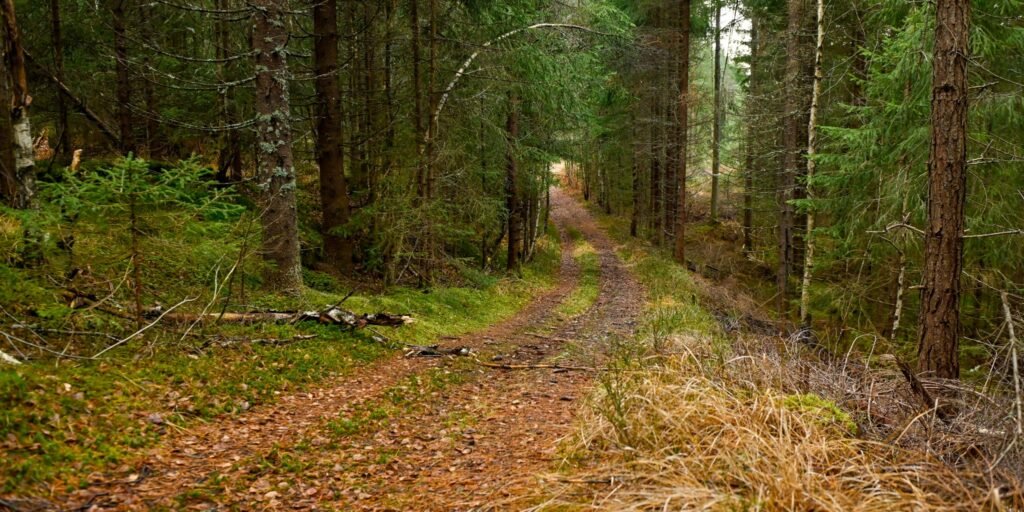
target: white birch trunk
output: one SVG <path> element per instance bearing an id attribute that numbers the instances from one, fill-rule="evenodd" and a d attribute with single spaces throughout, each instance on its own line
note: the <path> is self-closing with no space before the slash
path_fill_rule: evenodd
<path id="1" fill-rule="evenodd" d="M 813 198 L 811 183 L 816 165 L 814 159 L 817 143 L 817 134 L 816 130 L 819 101 L 823 76 L 822 65 L 824 38 L 824 0 L 817 0 L 817 34 L 814 65 L 814 76 L 808 130 L 807 172 L 807 199 Z M 813 209 L 808 212 L 805 233 L 806 246 L 804 267 L 801 290 L 800 309 L 800 322 L 802 326 L 808 326 L 809 320 L 810 285 L 813 273 L 815 243 L 813 234 L 815 217 Z"/>

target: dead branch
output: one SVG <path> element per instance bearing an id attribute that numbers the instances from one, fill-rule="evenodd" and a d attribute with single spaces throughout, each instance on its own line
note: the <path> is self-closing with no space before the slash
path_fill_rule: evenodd
<path id="1" fill-rule="evenodd" d="M 285 323 L 316 322 L 327 325 L 337 325 L 355 329 L 371 325 L 397 327 L 411 323 L 415 320 L 410 315 L 383 313 L 384 312 L 358 315 L 350 311 L 342 309 L 336 306 L 331 306 L 321 311 L 255 311 L 240 313 L 202 313 L 198 314 L 186 313 L 165 314 L 168 321 L 178 323 L 211 322 L 221 322 L 249 324 L 254 323 Z M 154 309 L 145 313 L 148 318 L 161 313 L 159 309 Z"/>
<path id="2" fill-rule="evenodd" d="M 923 402 L 926 408 L 930 409 L 935 407 L 937 416 L 944 422 L 948 422 L 950 415 L 949 411 L 938 405 L 937 401 L 932 398 L 930 394 L 924 387 L 911 368 L 904 361 L 898 360 L 896 362 L 901 372 L 908 382 L 912 390 Z"/>
<path id="3" fill-rule="evenodd" d="M 13 365 L 20 365 L 21 362 L 12 356 L 0 350 L 0 361 Z"/>
<path id="4" fill-rule="evenodd" d="M 461 347 L 443 348 L 436 345 L 428 345 L 430 346 L 404 344 L 409 349 L 404 356 L 409 357 L 431 357 L 454 356 L 468 356 L 472 351 L 467 347 Z"/>
<path id="5" fill-rule="evenodd" d="M 572 371 L 589 371 L 596 372 L 602 369 L 593 367 L 574 366 L 555 364 L 504 364 L 476 361 L 476 364 L 486 367 L 508 370 L 550 369 Z"/>
<path id="6" fill-rule="evenodd" d="M 60 80 L 41 65 L 36 62 L 30 53 L 26 51 L 25 56 L 28 62 L 37 68 L 41 74 L 55 85 L 59 92 L 69 99 L 76 108 L 91 122 L 112 142 L 114 146 L 119 146 L 121 142 L 120 137 L 115 134 L 113 129 L 106 123 L 93 111 L 87 106 L 85 102 L 71 91 L 69 87 Z"/>
<path id="7" fill-rule="evenodd" d="M 1010 346 L 1010 355 L 1012 364 L 1015 394 L 1015 406 L 1017 414 L 1017 421 L 1016 432 L 1018 436 L 1024 434 L 1024 419 L 1022 419 L 1022 412 L 1024 412 L 1024 406 L 1022 406 L 1021 385 L 1018 363 L 1018 356 L 1016 348 L 1017 340 L 1009 302 L 1008 292 L 1002 291 L 1000 294 L 1006 323 L 1008 328 L 1008 334 Z"/>
<path id="8" fill-rule="evenodd" d="M 115 348 L 140 335 L 158 323 L 173 310 L 186 303 L 196 300 L 195 298 L 186 298 L 168 309 L 161 314 L 154 320 L 145 326 L 139 329 L 135 332 L 102 350 L 90 359 L 95 359 L 112 349 Z"/>

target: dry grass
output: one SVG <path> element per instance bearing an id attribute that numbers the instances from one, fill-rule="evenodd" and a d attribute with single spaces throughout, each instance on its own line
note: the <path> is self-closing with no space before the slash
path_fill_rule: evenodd
<path id="1" fill-rule="evenodd" d="M 710 339 L 674 338 L 675 355 L 659 357 L 642 371 L 609 372 L 580 420 L 581 429 L 565 450 L 567 459 L 579 461 L 568 476 L 552 477 L 547 500 L 537 508 L 592 508 L 606 510 L 879 510 L 1015 510 L 1024 505 L 1018 484 L 998 471 L 984 471 L 981 464 L 954 466 L 922 449 L 858 437 L 851 417 L 832 402 L 814 395 L 791 393 L 806 384 L 787 376 L 791 368 L 769 352 L 741 355 L 719 362 Z M 919 427 L 930 419 L 924 417 L 904 428 L 904 438 Z"/>
<path id="2" fill-rule="evenodd" d="M 890 355 L 879 357 L 885 347 L 873 347 L 871 354 L 833 354 L 792 338 L 783 338 L 749 297 L 690 275 L 674 276 L 658 256 L 632 252 L 634 268 L 653 293 L 645 321 L 661 318 L 665 306 L 690 308 L 688 317 L 710 316 L 718 321 L 718 330 L 686 320 L 618 345 L 611 365 L 580 414 L 577 433 L 562 444 L 563 464 L 558 473 L 543 477 L 544 484 L 532 503 L 535 510 L 804 510 L 827 511 L 952 510 L 1024 510 L 1024 451 L 1018 438 L 1011 385 L 990 385 L 984 390 L 948 382 L 924 381 L 925 387 L 955 411 L 945 422 L 912 391 Z"/>

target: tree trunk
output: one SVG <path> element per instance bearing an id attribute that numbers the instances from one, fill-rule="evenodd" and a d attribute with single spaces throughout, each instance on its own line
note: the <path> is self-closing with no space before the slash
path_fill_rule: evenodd
<path id="1" fill-rule="evenodd" d="M 382 173 L 386 174 L 390 172 L 393 166 L 394 151 L 396 134 L 395 125 L 393 78 L 394 69 L 393 32 L 393 20 L 397 7 L 397 0 L 385 0 L 385 26 L 384 43 L 383 83 L 385 122 L 387 127 L 385 135 L 385 152 Z"/>
<path id="2" fill-rule="evenodd" d="M 657 104 L 657 94 L 652 99 L 653 104 L 651 112 L 651 120 L 649 146 L 650 170 L 650 228 L 652 232 L 652 240 L 660 246 L 663 245 L 662 217 L 664 201 L 663 178 L 661 174 L 661 165 L 660 140 L 658 134 L 658 122 L 660 114 Z"/>
<path id="3" fill-rule="evenodd" d="M 144 121 L 145 132 L 142 141 L 147 158 L 155 158 L 163 153 L 157 142 L 163 140 L 160 135 L 160 125 L 158 121 L 158 99 L 153 85 L 155 80 L 149 70 L 154 66 L 148 54 L 144 58 L 143 64 L 145 68 L 142 72 L 142 94 L 146 113 Z M 154 4 L 148 3 L 140 6 L 139 11 L 139 22 L 141 26 L 147 27 L 151 24 L 150 12 Z M 165 144 L 162 148 L 166 148 Z"/>
<path id="4" fill-rule="evenodd" d="M 422 143 L 423 139 L 423 112 L 420 69 L 420 36 L 418 4 L 420 0 L 410 0 L 410 29 L 412 61 L 413 122 L 414 134 L 416 141 L 418 158 L 416 179 L 417 183 L 417 193 L 421 202 L 425 202 L 427 197 L 426 176 L 426 168 L 422 159 L 423 149 Z"/>
<path id="5" fill-rule="evenodd" d="M 936 24 L 932 87 L 931 142 L 929 166 L 928 224 L 925 237 L 925 263 L 923 279 L 918 358 L 919 369 L 923 373 L 942 378 L 959 378 L 958 341 L 960 330 L 959 306 L 960 296 L 960 278 L 963 262 L 963 236 L 967 180 L 967 136 L 968 90 L 967 68 L 970 13 L 970 0 L 936 0 Z"/>
<path id="6" fill-rule="evenodd" d="M 688 148 L 688 86 L 689 82 L 690 22 L 691 0 L 680 0 L 680 41 L 678 117 L 679 128 L 678 145 L 678 153 L 679 157 L 677 175 L 678 187 L 678 199 L 677 203 L 674 257 L 677 262 L 685 265 L 685 232 L 687 218 L 686 207 L 686 187 Z"/>
<path id="7" fill-rule="evenodd" d="M 712 156 L 711 199 L 711 206 L 710 217 L 713 222 L 718 220 L 719 198 L 720 159 L 721 143 L 722 103 L 721 30 L 721 0 L 715 0 L 715 26 L 714 65 L 714 91 Z"/>
<path id="8" fill-rule="evenodd" d="M 288 82 L 290 78 L 285 49 L 288 39 L 285 20 L 286 0 L 255 0 L 254 22 L 252 40 L 256 71 L 255 94 L 258 171 L 258 185 L 263 195 L 263 213 L 261 217 L 263 232 L 262 256 L 270 264 L 264 274 L 264 283 L 268 288 L 291 294 L 298 293 L 302 286 L 295 191 L 296 179 L 293 164 Z"/>
<path id="9" fill-rule="evenodd" d="M 241 143 L 238 129 L 230 128 L 223 133 L 218 158 L 218 166 L 217 179 L 222 183 L 235 183 L 243 180 Z M 224 124 L 231 125 L 238 123 L 237 107 L 235 103 L 234 87 L 225 87 L 221 94 L 221 112 Z M 217 55 L 221 60 L 226 59 L 231 55 L 230 48 L 230 28 L 226 20 L 218 18 L 216 22 L 217 38 Z M 229 64 L 221 61 L 218 65 L 219 79 L 223 82 L 230 82 Z M 230 7 L 229 0 L 217 0 L 217 9 L 226 10 Z"/>
<path id="10" fill-rule="evenodd" d="M 759 34 L 759 20 L 757 16 L 753 16 L 751 22 L 751 30 L 749 74 L 749 84 L 747 98 L 747 139 L 745 151 L 744 191 L 743 200 L 744 207 L 743 218 L 743 250 L 745 254 L 750 255 L 753 249 L 753 202 L 755 163 L 756 159 L 755 154 L 756 123 L 753 117 L 760 92 L 757 73 L 760 67 L 760 61 L 761 52 Z"/>
<path id="11" fill-rule="evenodd" d="M 15 182 L 15 162 L 13 138 L 13 133 L 11 129 L 11 120 L 9 115 L 0 115 L 0 199 L 9 204 L 12 200 L 16 189 Z M 6 63 L 7 50 L 6 45 L 0 45 L 0 56 L 3 60 L 0 64 L 0 105 L 9 105 L 11 101 L 11 83 Z"/>
<path id="12" fill-rule="evenodd" d="M 824 45 L 824 0 L 817 0 L 817 12 L 816 19 L 817 33 L 814 62 L 814 71 L 810 111 L 808 126 L 807 153 L 807 199 L 813 198 L 811 185 L 814 175 L 816 164 L 813 158 L 817 149 L 817 117 L 823 77 L 822 65 Z M 810 288 L 813 272 L 815 241 L 813 232 L 815 220 L 814 210 L 810 209 L 806 217 L 806 225 L 805 238 L 806 248 L 804 256 L 804 263 L 799 316 L 801 325 L 809 328 L 810 320 L 809 308 L 810 296 Z"/>
<path id="13" fill-rule="evenodd" d="M 777 306 L 780 316 L 785 317 L 787 312 L 788 292 L 788 280 L 792 270 L 795 256 L 794 247 L 795 210 L 791 202 L 795 198 L 796 178 L 798 171 L 800 151 L 800 99 L 797 93 L 801 68 L 800 51 L 800 29 L 803 16 L 804 0 L 788 0 L 787 57 L 785 73 L 785 88 L 787 92 L 784 103 L 783 152 L 783 162 L 778 194 L 779 202 L 779 258 L 777 276 Z"/>
<path id="14" fill-rule="evenodd" d="M 28 89 L 25 57 L 15 11 L 14 0 L 0 0 L 5 32 L 5 65 L 9 81 L 11 100 L 9 112 L 13 150 L 13 168 L 6 169 L 4 181 L 8 200 L 12 207 L 24 209 L 33 207 L 35 190 L 34 155 L 29 112 L 31 100 Z"/>
<path id="15" fill-rule="evenodd" d="M 339 233 L 349 221 L 350 207 L 343 158 L 341 97 L 339 83 L 337 9 L 337 0 L 322 0 L 313 5 L 314 39 L 314 66 L 317 103 L 316 138 L 316 156 L 319 169 L 320 195 L 322 214 L 321 233 L 323 237 L 326 263 L 343 275 L 351 274 L 353 250 L 350 237 Z"/>
<path id="16" fill-rule="evenodd" d="M 132 114 L 130 109 L 131 93 L 131 80 L 128 65 L 128 41 L 126 31 L 126 11 L 129 0 L 114 0 L 111 15 L 111 19 L 114 35 L 114 51 L 116 75 L 116 114 L 118 122 L 120 145 L 120 151 L 125 154 L 135 152 Z"/>
<path id="17" fill-rule="evenodd" d="M 631 116 L 630 124 L 631 128 L 630 149 L 632 181 L 632 208 L 630 224 L 630 236 L 636 238 L 638 235 L 638 227 L 641 213 L 640 210 L 641 205 L 640 188 L 640 174 L 639 161 L 637 153 L 637 138 L 636 121 L 635 116 Z"/>
<path id="18" fill-rule="evenodd" d="M 53 52 L 54 74 L 60 82 L 64 82 L 63 47 L 63 41 L 61 27 L 60 0 L 50 0 L 51 43 Z M 69 162 L 72 149 L 71 145 L 68 118 L 68 108 L 63 94 L 57 94 L 58 124 L 57 144 L 55 156 L 59 162 Z"/>
<path id="19" fill-rule="evenodd" d="M 506 204 L 508 219 L 508 235 L 507 270 L 518 270 L 520 265 L 519 260 L 519 254 L 521 243 L 521 233 L 522 219 L 518 187 L 516 147 L 518 136 L 518 115 L 519 103 L 517 98 L 510 94 L 506 128 L 508 137 L 507 148 L 506 177 Z"/>
<path id="20" fill-rule="evenodd" d="M 373 2 L 363 2 L 363 24 L 362 33 L 363 49 L 362 54 L 364 126 L 363 135 L 363 158 L 359 166 L 359 175 L 354 177 L 357 187 L 366 193 L 367 201 L 372 202 L 374 190 L 371 185 L 376 168 L 376 160 L 379 153 L 377 141 L 378 119 L 379 106 L 377 100 L 376 51 L 375 22 L 376 16 L 373 10 L 377 4 Z"/>

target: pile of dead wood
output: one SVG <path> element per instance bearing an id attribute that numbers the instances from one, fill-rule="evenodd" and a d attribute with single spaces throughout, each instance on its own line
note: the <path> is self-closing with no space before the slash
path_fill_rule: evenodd
<path id="1" fill-rule="evenodd" d="M 319 311 L 261 311 L 210 313 L 202 314 L 166 312 L 160 307 L 151 308 L 144 313 L 147 318 L 157 318 L 163 315 L 163 320 L 174 323 L 235 323 L 250 324 L 267 322 L 293 324 L 304 322 L 315 322 L 327 325 L 335 325 L 352 329 L 362 328 L 369 325 L 395 327 L 411 323 L 415 320 L 410 315 L 404 314 L 379 313 L 357 314 L 336 306 L 331 306 L 326 309 Z"/>

